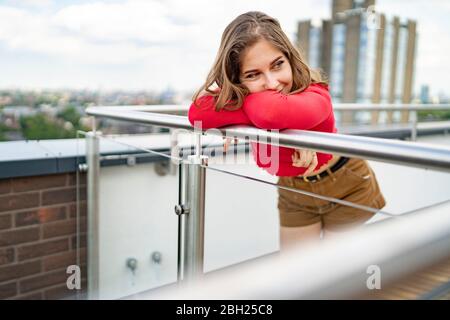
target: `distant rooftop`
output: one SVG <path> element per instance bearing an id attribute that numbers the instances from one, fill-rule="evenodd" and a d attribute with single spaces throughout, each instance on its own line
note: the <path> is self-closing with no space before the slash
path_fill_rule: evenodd
<path id="1" fill-rule="evenodd" d="M 0 179 L 5 178 L 29 176 L 64 173 L 77 171 L 78 164 L 85 163 L 85 137 L 78 139 L 61 139 L 49 140 L 15 141 L 0 142 Z M 146 153 L 145 148 L 169 155 L 171 146 L 170 134 L 128 135 L 115 136 L 113 138 L 105 138 L 100 140 L 100 153 L 102 156 L 113 155 L 120 155 L 139 154 Z M 157 155 L 147 152 L 147 157 L 139 159 L 138 163 L 149 162 L 156 162 L 168 159 L 161 155 Z M 209 136 L 203 142 L 210 146 L 219 146 L 222 140 L 221 137 Z M 125 164 L 127 159 L 117 160 L 103 161 L 102 166 Z M 180 148 L 192 145 L 187 136 L 180 135 Z"/>
<path id="2" fill-rule="evenodd" d="M 85 137 L 78 139 L 66 139 L 0 142 L 0 179 L 5 178 L 41 175 L 76 172 L 78 164 L 85 163 Z M 164 133 L 162 134 L 132 135 L 121 135 L 101 139 L 100 152 L 101 156 L 114 155 L 123 155 L 147 153 L 145 157 L 138 159 L 136 163 L 167 161 L 167 157 L 150 153 L 142 149 L 149 149 L 166 154 L 170 154 L 171 143 L 170 134 Z M 409 138 L 411 134 L 410 125 L 397 124 L 389 126 L 384 125 L 368 126 L 358 126 L 338 128 L 339 133 L 395 139 L 402 139 Z M 450 121 L 418 123 L 418 136 L 446 133 L 450 132 Z M 202 140 L 204 146 L 215 147 L 222 145 L 222 138 L 217 136 L 204 136 Z M 193 143 L 190 135 L 180 135 L 180 148 L 190 147 Z M 119 160 L 108 160 L 102 161 L 101 166 L 126 164 L 126 158 Z"/>

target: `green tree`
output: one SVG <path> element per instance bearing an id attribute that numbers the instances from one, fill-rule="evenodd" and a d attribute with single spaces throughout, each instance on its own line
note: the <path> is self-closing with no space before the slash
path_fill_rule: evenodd
<path id="1" fill-rule="evenodd" d="M 77 111 L 75 107 L 71 105 L 68 105 L 64 110 L 59 113 L 58 114 L 57 116 L 71 123 L 76 128 L 80 127 L 79 126 L 79 121 L 81 117 L 81 116 Z"/>
<path id="2" fill-rule="evenodd" d="M 21 117 L 20 122 L 21 127 L 24 137 L 29 140 L 59 139 L 72 138 L 76 137 L 76 130 L 67 130 L 57 123 L 49 119 L 43 114 L 36 114 L 38 115 Z"/>
<path id="3" fill-rule="evenodd" d="M 418 120 L 421 121 L 439 120 L 443 121 L 444 120 L 450 120 L 450 111 L 444 110 L 423 110 L 418 112 Z"/>
<path id="4" fill-rule="evenodd" d="M 6 141 L 6 138 L 4 134 L 3 129 L 4 128 L 0 127 L 0 141 Z"/>

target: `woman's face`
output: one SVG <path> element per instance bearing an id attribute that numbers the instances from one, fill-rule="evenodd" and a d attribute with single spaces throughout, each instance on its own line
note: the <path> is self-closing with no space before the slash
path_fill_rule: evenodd
<path id="1" fill-rule="evenodd" d="M 251 93 L 267 90 L 275 90 L 286 94 L 291 91 L 293 82 L 292 69 L 288 59 L 282 52 L 266 40 L 261 40 L 242 52 L 241 63 L 241 70 L 240 79 L 242 84 L 246 86 Z"/>

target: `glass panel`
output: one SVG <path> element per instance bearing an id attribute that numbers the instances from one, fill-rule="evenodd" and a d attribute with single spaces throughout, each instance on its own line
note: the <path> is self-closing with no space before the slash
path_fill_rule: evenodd
<path id="1" fill-rule="evenodd" d="M 215 157 L 211 157 L 207 169 L 205 215 L 205 260 L 204 271 L 208 272 L 278 251 L 278 223 L 276 187 L 270 183 L 276 183 L 276 178 L 265 173 L 257 167 L 251 155 L 242 151 L 235 153 L 233 148 L 225 156 L 219 155 Z M 262 183 L 253 179 L 260 179 L 267 183 Z"/>
<path id="2" fill-rule="evenodd" d="M 97 202 L 97 223 L 91 219 L 94 232 L 88 236 L 91 241 L 88 245 L 91 252 L 88 262 L 89 279 L 93 288 L 85 298 L 114 299 L 122 298 L 176 282 L 177 278 L 178 219 L 173 208 L 178 202 L 178 165 L 170 161 L 170 134 L 161 133 L 159 134 L 124 135 L 113 135 L 99 136 L 100 160 L 100 169 L 98 177 L 98 195 L 96 200 L 91 194 L 87 194 L 88 201 Z M 78 240 L 81 244 L 80 255 L 84 253 L 84 230 L 80 230 Z M 86 203 L 81 195 L 77 201 L 79 211 L 83 213 Z M 83 174 L 79 174 L 79 188 L 83 191 Z M 80 138 L 80 146 L 85 143 Z"/>
<path id="3" fill-rule="evenodd" d="M 387 204 L 383 211 L 386 211 L 393 215 L 400 215 L 419 210 L 426 207 L 450 200 L 450 195 L 447 190 L 450 190 L 450 174 L 426 169 L 416 168 L 373 161 L 368 161 L 377 176 L 380 187 L 386 199 Z"/>
<path id="4" fill-rule="evenodd" d="M 235 156 L 233 150 L 225 162 L 222 157 L 217 161 L 212 157 L 207 168 L 206 203 L 205 260 L 205 271 L 210 271 L 275 252 L 279 249 L 280 222 L 279 209 L 279 194 L 278 177 L 272 176 L 258 168 L 251 157 L 242 152 Z M 350 191 L 346 198 L 335 196 L 336 192 L 341 191 L 340 187 L 326 195 L 319 183 L 311 189 L 299 189 L 301 183 L 286 189 L 291 202 L 289 206 L 294 211 L 309 204 L 337 203 L 345 214 L 354 215 L 358 208 L 362 215 L 372 212 L 376 213 L 370 219 L 362 216 L 363 222 L 356 222 L 353 226 L 366 225 L 413 212 L 450 200 L 450 196 L 447 191 L 450 187 L 450 175 L 440 172 L 374 161 L 367 161 L 374 173 L 370 179 L 375 178 L 386 204 L 380 211 L 378 200 L 366 198 L 373 197 L 375 193 L 363 195 L 365 205 L 357 207 L 360 200 L 356 200 L 358 191 Z M 355 175 L 346 179 L 353 183 L 360 183 L 368 177 L 346 168 L 345 175 Z M 325 222 L 326 218 L 322 216 L 320 221 Z M 339 223 L 346 217 L 340 216 Z M 329 219 L 327 223 L 336 223 Z M 358 201 L 355 206 L 352 201 Z M 336 175 L 342 174 L 339 170 Z M 424 190 L 424 185 L 429 186 Z"/>
<path id="5" fill-rule="evenodd" d="M 178 167 L 164 162 L 168 157 L 169 149 L 161 146 L 170 146 L 170 135 L 127 136 L 105 136 L 100 138 L 101 165 L 99 177 L 98 274 L 98 297 L 104 299 L 116 299 L 144 293 L 149 290 L 177 282 L 177 262 L 178 220 L 172 209 L 178 201 Z M 204 272 L 210 272 L 263 256 L 277 253 L 280 246 L 279 179 L 258 168 L 247 146 L 242 139 L 238 145 L 232 145 L 224 157 L 222 137 L 203 135 L 203 154 L 210 157 L 206 167 Z M 367 225 L 449 200 L 450 179 L 448 174 L 372 161 L 369 162 L 387 204 L 382 210 L 366 222 Z M 290 189 L 294 199 L 304 199 L 296 204 L 303 205 L 307 202 L 318 203 L 327 199 L 297 188 Z M 181 154 L 185 159 L 192 151 L 193 135 L 182 135 L 178 145 L 182 150 Z M 83 244 L 83 229 L 76 240 L 80 258 L 86 254 Z M 77 218 L 82 220 L 83 205 L 87 202 L 79 194 Z M 81 194 L 86 183 L 79 172 L 77 182 Z M 84 139 L 80 139 L 80 150 L 84 151 Z M 340 199 L 342 207 L 350 207 Z"/>

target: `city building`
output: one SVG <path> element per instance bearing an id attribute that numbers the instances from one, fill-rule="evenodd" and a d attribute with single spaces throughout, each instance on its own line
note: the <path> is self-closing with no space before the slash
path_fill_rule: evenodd
<path id="1" fill-rule="evenodd" d="M 417 34 L 416 30 L 417 26 L 415 21 L 397 17 L 388 18 L 385 14 L 375 12 L 375 0 L 358 1 L 354 0 L 332 0 L 332 15 L 331 19 L 318 22 L 307 20 L 298 22 L 297 44 L 312 68 L 320 68 L 330 81 L 330 92 L 335 102 L 346 103 L 410 103 L 413 96 L 413 89 Z M 390 113 L 383 114 L 386 122 L 399 121 L 406 122 L 409 118 L 409 112 Z M 343 113 L 341 120 L 347 122 L 355 121 L 351 115 Z M 372 122 L 376 123 L 379 117 L 378 112 L 372 112 Z"/>

